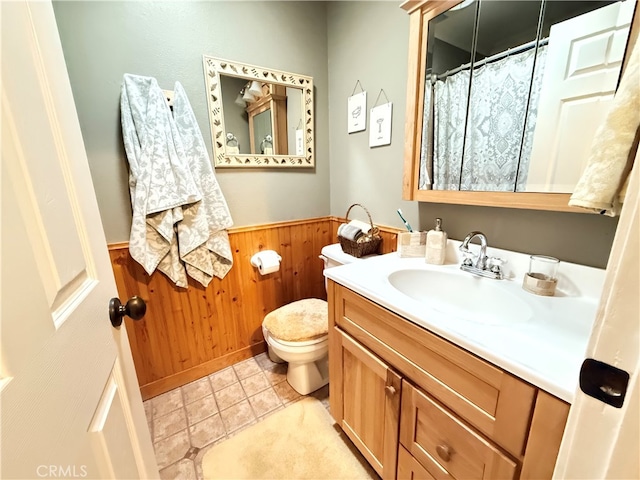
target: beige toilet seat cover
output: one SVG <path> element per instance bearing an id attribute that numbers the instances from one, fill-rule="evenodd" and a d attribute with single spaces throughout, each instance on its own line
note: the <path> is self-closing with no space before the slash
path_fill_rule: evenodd
<path id="1" fill-rule="evenodd" d="M 269 331 L 271 335 L 277 339 L 291 342 L 313 340 L 328 334 L 328 306 L 326 301 L 313 298 L 296 301 L 283 306 L 267 314 L 264 319 L 263 326 Z"/>

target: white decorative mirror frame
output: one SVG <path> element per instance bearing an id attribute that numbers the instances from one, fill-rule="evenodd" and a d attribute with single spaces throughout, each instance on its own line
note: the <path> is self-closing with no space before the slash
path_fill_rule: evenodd
<path id="1" fill-rule="evenodd" d="M 208 107 L 213 147 L 214 165 L 218 167 L 244 168 L 249 167 L 309 168 L 315 166 L 314 137 L 313 77 L 250 65 L 203 55 Z M 228 154 L 225 140 L 226 136 L 220 74 L 254 81 L 266 82 L 276 85 L 298 89 L 302 91 L 303 120 L 302 124 L 304 144 L 304 156 L 287 155 Z"/>

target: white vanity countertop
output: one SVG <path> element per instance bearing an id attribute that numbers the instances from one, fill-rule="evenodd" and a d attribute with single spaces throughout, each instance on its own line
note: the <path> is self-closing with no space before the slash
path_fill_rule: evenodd
<path id="1" fill-rule="evenodd" d="M 573 401 L 578 382 L 579 369 L 583 360 L 595 316 L 604 279 L 604 270 L 585 266 L 561 262 L 558 288 L 555 297 L 544 297 L 531 294 L 521 289 L 522 279 L 528 267 L 529 255 L 489 248 L 486 254 L 507 259 L 505 269 L 509 279 L 499 280 L 475 277 L 480 282 L 493 282 L 489 287 L 499 289 L 501 295 L 516 298 L 525 304 L 520 321 L 513 322 L 508 318 L 496 318 L 496 322 L 466 319 L 438 310 L 438 305 L 429 305 L 408 296 L 393 287 L 388 278 L 391 273 L 401 270 L 425 270 L 463 276 L 474 276 L 460 270 L 457 249 L 461 242 L 450 240 L 447 249 L 447 264 L 441 266 L 427 265 L 423 258 L 402 258 L 396 253 L 372 257 L 346 265 L 325 269 L 325 276 L 418 325 L 423 327 L 569 403 Z M 460 288 L 459 296 L 465 295 L 464 288 Z M 469 278 L 460 278 L 463 286 Z M 471 245 L 471 250 L 476 251 L 478 245 Z M 425 282 L 424 289 L 430 289 L 429 283 Z"/>

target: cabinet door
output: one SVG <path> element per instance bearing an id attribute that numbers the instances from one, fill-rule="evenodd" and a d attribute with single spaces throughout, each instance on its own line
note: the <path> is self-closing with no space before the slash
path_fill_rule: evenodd
<path id="1" fill-rule="evenodd" d="M 342 365 L 341 374 L 331 379 L 331 389 L 335 382 L 339 382 L 342 392 L 339 411 L 333 413 L 343 430 L 382 478 L 395 478 L 397 459 L 401 381 L 400 377 L 378 358 L 342 331 L 336 329 L 335 339 L 339 339 L 340 348 L 331 351 L 338 353 L 339 361 Z"/>
<path id="2" fill-rule="evenodd" d="M 437 478 L 482 479 L 514 479 L 517 469 L 516 462 L 503 453 L 495 446 L 434 400 L 405 381 L 402 381 L 402 422 L 400 436 L 401 443 L 423 466 L 430 474 Z"/>

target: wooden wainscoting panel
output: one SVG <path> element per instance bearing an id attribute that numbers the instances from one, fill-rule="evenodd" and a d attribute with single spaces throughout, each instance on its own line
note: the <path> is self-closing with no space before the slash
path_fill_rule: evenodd
<path id="1" fill-rule="evenodd" d="M 322 247 L 333 242 L 330 217 L 322 217 L 260 226 L 231 229 L 229 234 L 234 260 L 233 267 L 224 279 L 214 278 L 207 288 L 189 279 L 189 289 L 178 288 L 163 274 L 155 271 L 150 277 L 140 265 L 131 258 L 127 244 L 110 245 L 110 255 L 120 298 L 124 300 L 138 294 L 147 302 L 147 313 L 141 321 L 125 320 L 139 383 L 145 399 L 156 395 L 223 368 L 239 360 L 264 351 L 265 347 L 261 329 L 262 320 L 267 313 L 287 303 L 304 298 L 326 298 L 322 272 L 324 264 L 319 255 Z M 283 257 L 280 271 L 263 277 L 250 263 L 251 256 L 259 250 L 274 249 Z"/>

